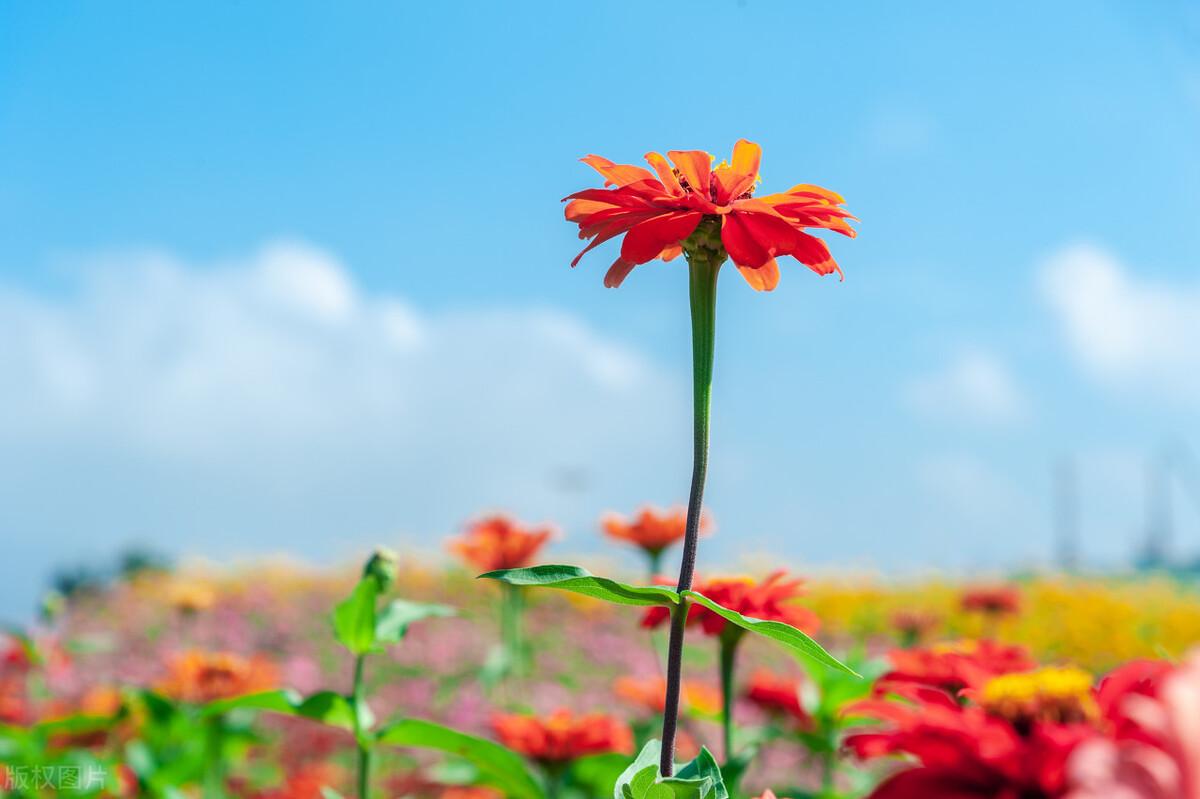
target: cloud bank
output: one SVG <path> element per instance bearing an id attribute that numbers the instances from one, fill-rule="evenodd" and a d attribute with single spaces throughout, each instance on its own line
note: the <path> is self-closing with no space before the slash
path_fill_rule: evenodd
<path id="1" fill-rule="evenodd" d="M 0 525 L 14 532 L 33 567 L 9 561 L 0 577 L 26 581 L 52 558 L 68 561 L 113 549 L 122 539 L 144 541 L 171 550 L 215 554 L 283 549 L 309 555 L 346 554 L 403 532 L 420 533 L 431 548 L 467 514 L 503 506 L 536 518 L 589 519 L 600 496 L 614 503 L 639 488 L 643 500 L 678 487 L 649 453 L 686 451 L 687 394 L 681 379 L 560 311 L 531 308 L 486 308 L 423 312 L 401 297 L 364 294 L 334 255 L 302 242 L 275 242 L 245 258 L 214 264 L 192 264 L 166 253 L 135 253 L 92 259 L 78 265 L 70 292 L 53 296 L 0 286 L 0 369 L 7 387 L 0 400 Z"/>

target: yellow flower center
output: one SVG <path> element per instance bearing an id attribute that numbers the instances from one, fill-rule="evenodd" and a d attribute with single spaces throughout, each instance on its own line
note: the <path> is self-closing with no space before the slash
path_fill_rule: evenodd
<path id="1" fill-rule="evenodd" d="M 980 697 L 982 706 L 990 713 L 1020 726 L 1028 725 L 1037 722 L 1063 723 L 1084 722 L 1096 719 L 1098 711 L 1092 692 L 1092 676 L 1083 670 L 1073 667 L 1048 667 L 1028 672 L 1007 674 L 996 677 L 985 684 Z"/>

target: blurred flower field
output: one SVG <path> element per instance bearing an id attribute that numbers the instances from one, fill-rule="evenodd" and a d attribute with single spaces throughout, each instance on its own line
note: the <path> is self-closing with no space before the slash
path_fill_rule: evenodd
<path id="1" fill-rule="evenodd" d="M 474 576 L 480 571 L 544 561 L 541 548 L 550 535 L 499 517 L 483 521 L 448 545 L 468 566 L 377 554 L 362 573 L 266 563 L 233 569 L 146 570 L 105 586 L 80 591 L 55 606 L 42 622 L 4 638 L 0 675 L 0 752 L 7 795 L 298 797 L 355 796 L 364 736 L 370 735 L 369 793 L 387 797 L 607 797 L 636 752 L 658 735 L 664 690 L 665 608 L 622 606 L 572 592 L 525 591 Z M 1183 680 L 1189 667 L 1176 665 L 1200 638 L 1200 606 L 1195 587 L 1166 577 L 1031 576 L 968 585 L 941 579 L 900 582 L 849 576 L 807 581 L 779 573 L 700 578 L 697 590 L 725 606 L 759 618 L 779 617 L 808 632 L 862 676 L 857 678 L 796 657 L 765 637 L 749 635 L 698 605 L 691 608 L 698 629 L 685 646 L 679 751 L 688 760 L 705 748 L 721 759 L 730 795 L 794 797 L 1017 796 L 1195 796 L 1189 793 L 1120 793 L 1103 780 L 1121 778 L 1145 752 L 1126 748 L 1127 741 L 1181 764 L 1181 780 L 1200 763 L 1140 728 L 1148 716 L 1117 701 L 1131 691 L 1150 703 L 1159 684 Z M 965 748 L 950 760 L 956 769 L 979 758 L 968 777 L 983 781 L 950 795 L 923 785 L 940 757 L 925 750 L 934 739 Z M 345 610 L 366 585 L 382 605 L 370 641 L 356 651 Z M 673 537 L 643 524 L 649 565 Z M 638 535 L 608 519 L 603 525 L 615 542 L 639 544 Z M 989 735 L 1010 749 L 1008 766 L 987 753 Z M 1011 764 L 1040 762 L 1037 773 L 1014 773 Z M 736 661 L 723 685 L 723 652 Z M 359 717 L 355 697 L 370 705 L 369 717 Z M 726 688 L 730 724 L 722 724 Z"/>

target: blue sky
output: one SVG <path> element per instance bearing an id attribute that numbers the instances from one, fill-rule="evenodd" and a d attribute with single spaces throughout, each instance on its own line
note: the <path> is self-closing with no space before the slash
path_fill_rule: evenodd
<path id="1" fill-rule="evenodd" d="M 565 527 L 559 554 L 599 552 L 593 520 L 601 509 L 680 501 L 686 489 L 688 441 L 686 286 L 680 263 L 645 266 L 615 292 L 601 287 L 608 247 L 567 269 L 579 246 L 558 199 L 597 180 L 577 159 L 590 151 L 631 163 L 651 149 L 703 148 L 724 156 L 740 136 L 763 144 L 764 191 L 812 181 L 840 191 L 861 220 L 858 240 L 832 242 L 847 281 L 821 279 L 790 263 L 776 293 L 754 294 L 730 271 L 721 284 L 711 505 L 721 531 L 705 545 L 710 563 L 770 550 L 803 567 L 983 569 L 1035 564 L 1049 558 L 1051 463 L 1069 452 L 1078 462 L 1085 554 L 1099 564 L 1126 557 L 1142 524 L 1144 459 L 1165 441 L 1198 443 L 1200 338 L 1200 18 L 1193 3 L 864 4 L 744 3 L 360 4 L 349 10 L 320 3 L 101 5 L 5 4 L 0 14 L 0 349 L 0 530 L 18 555 L 0 566 L 0 608 L 26 601 L 51 563 L 92 560 L 131 540 L 220 558 L 284 550 L 312 559 L 345 558 L 381 539 L 436 550 L 438 536 L 481 508 L 503 507 Z M 1200 545 L 1200 519 L 1179 495 L 1179 546 Z M 584 474 L 583 490 L 563 491 L 561 473 Z"/>

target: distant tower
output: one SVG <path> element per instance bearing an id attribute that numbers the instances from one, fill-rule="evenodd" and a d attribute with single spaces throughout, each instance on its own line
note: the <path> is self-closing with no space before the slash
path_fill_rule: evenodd
<path id="1" fill-rule="evenodd" d="M 1074 458 L 1065 455 L 1054 466 L 1054 525 L 1057 566 L 1062 572 L 1074 572 L 1079 566 L 1079 505 L 1078 476 Z"/>
<path id="2" fill-rule="evenodd" d="M 1145 569 L 1155 569 L 1167 567 L 1170 563 L 1173 524 L 1170 487 L 1171 457 L 1169 451 L 1162 451 L 1148 461 L 1146 472 L 1146 493 L 1144 541 L 1138 560 L 1138 567 Z"/>

